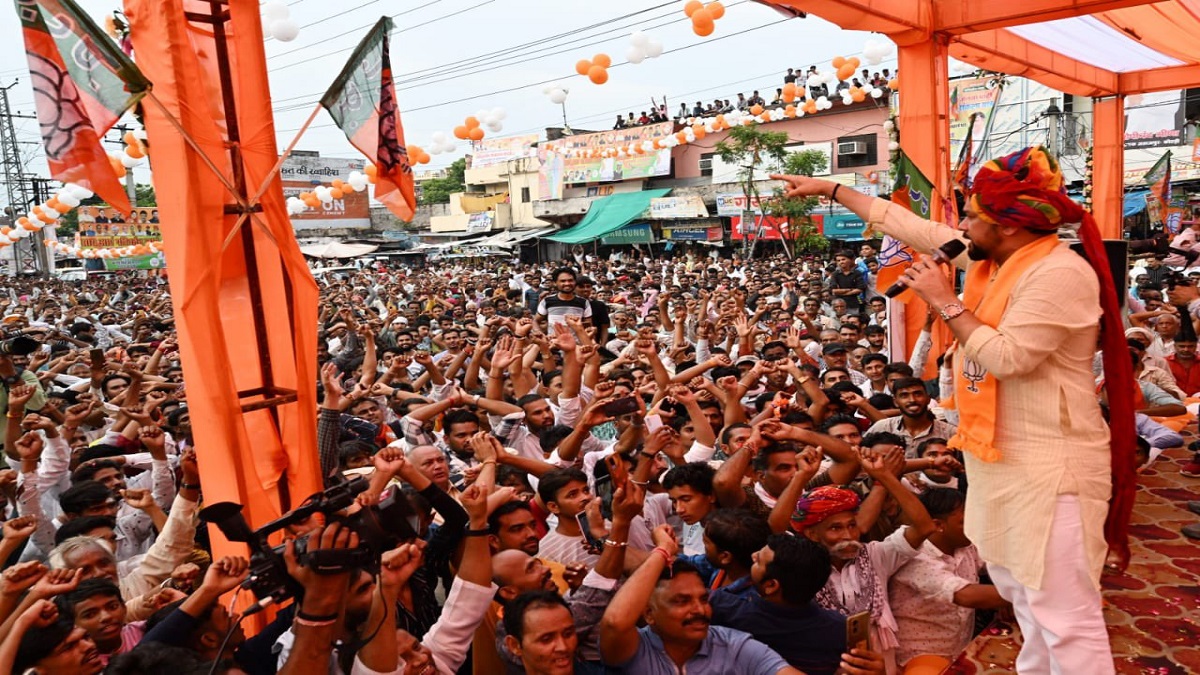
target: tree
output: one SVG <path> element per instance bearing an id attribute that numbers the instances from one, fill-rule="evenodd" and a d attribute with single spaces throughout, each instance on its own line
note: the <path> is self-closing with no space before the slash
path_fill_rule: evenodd
<path id="1" fill-rule="evenodd" d="M 136 202 L 133 206 L 140 207 L 153 207 L 157 206 L 154 185 L 146 184 L 136 184 L 135 188 L 136 192 Z"/>
<path id="2" fill-rule="evenodd" d="M 459 158 L 447 168 L 447 175 L 443 178 L 436 178 L 425 181 L 422 185 L 422 193 L 420 203 L 424 205 L 444 203 L 449 203 L 451 194 L 464 191 L 465 187 L 465 158 Z"/>
<path id="3" fill-rule="evenodd" d="M 716 153 L 724 163 L 738 165 L 737 177 L 745 195 L 748 212 L 760 196 L 755 180 L 764 178 L 763 174 L 776 170 L 787 154 L 785 147 L 789 140 L 788 133 L 764 131 L 756 124 L 733 127 L 727 137 L 715 146 Z M 743 227 L 754 218 L 742 217 Z M 744 245 L 748 238 L 744 236 Z M 753 243 L 749 251 L 753 251 Z"/>
<path id="4" fill-rule="evenodd" d="M 772 216 L 786 219 L 789 227 L 782 234 L 788 244 L 786 248 L 794 255 L 803 252 L 821 251 L 827 249 L 829 244 L 827 238 L 818 232 L 810 216 L 811 212 L 819 203 L 816 197 L 790 198 L 784 196 L 782 188 L 776 188 L 773 198 L 764 206 L 764 210 Z M 828 169 L 828 155 L 816 150 L 802 150 L 787 154 L 782 163 L 782 170 L 784 174 L 811 176 Z"/>

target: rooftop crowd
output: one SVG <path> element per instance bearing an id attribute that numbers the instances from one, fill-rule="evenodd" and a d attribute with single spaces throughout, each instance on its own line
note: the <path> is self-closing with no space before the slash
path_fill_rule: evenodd
<path id="1" fill-rule="evenodd" d="M 411 268 L 377 265 L 321 278 L 318 454 L 327 485 L 358 476 L 370 483 L 351 510 L 399 498 L 413 515 L 414 534 L 365 564 L 319 566 L 320 554 L 360 548 L 359 533 L 337 519 L 312 518 L 290 527 L 289 537 L 308 536 L 305 555 L 289 544 L 282 555 L 297 592 L 260 631 L 245 631 L 222 598 L 248 578 L 250 559 L 212 556 L 205 527 L 196 520 L 204 498 L 192 428 L 213 422 L 190 419 L 166 283 L 154 278 L 80 284 L 13 279 L 1 301 L 6 342 L 0 344 L 0 432 L 8 465 L 0 474 L 5 519 L 0 542 L 0 672 L 88 673 L 742 673 L 895 674 L 923 654 L 953 659 L 996 613 L 1008 611 L 962 527 L 967 478 L 947 441 L 956 432 L 955 412 L 939 407 L 939 379 L 923 380 L 933 316 L 911 354 L 889 352 L 885 299 L 875 290 L 876 250 L 869 244 L 820 257 L 744 259 L 692 252 L 652 259 L 628 248 L 546 264 L 446 261 Z M 1195 332 L 1183 331 L 1153 265 L 1131 302 L 1130 355 L 1142 366 L 1144 462 L 1183 440 L 1155 418 L 1187 416 L 1181 400 L 1200 391 Z"/>

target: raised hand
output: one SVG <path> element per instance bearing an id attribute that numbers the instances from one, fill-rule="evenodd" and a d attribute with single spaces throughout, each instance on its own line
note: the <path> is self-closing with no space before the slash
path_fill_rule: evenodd
<path id="1" fill-rule="evenodd" d="M 217 595 L 221 595 L 238 587 L 249 576 L 249 561 L 243 557 L 235 556 L 226 556 L 213 563 L 206 572 L 201 583 L 202 588 L 212 591 Z"/>
<path id="2" fill-rule="evenodd" d="M 2 531 L 3 540 L 10 542 L 20 541 L 29 538 L 36 531 L 37 523 L 36 517 L 31 515 L 28 515 L 4 521 L 0 531 Z"/>
<path id="3" fill-rule="evenodd" d="M 32 432 L 22 435 L 16 442 L 16 452 L 19 458 L 23 461 L 36 461 L 40 459 L 44 447 L 44 443 L 40 434 Z"/>
<path id="4" fill-rule="evenodd" d="M 423 551 L 417 544 L 406 543 L 382 554 L 380 569 L 380 585 L 388 589 L 397 590 L 406 584 L 423 562 Z"/>
<path id="5" fill-rule="evenodd" d="M 20 596 L 42 578 L 47 572 L 49 568 L 37 561 L 28 561 L 11 566 L 4 570 L 0 578 L 0 595 L 15 597 Z"/>
<path id="6" fill-rule="evenodd" d="M 55 569 L 47 572 L 34 583 L 30 589 L 30 595 L 39 599 L 48 599 L 61 594 L 68 593 L 75 590 L 82 579 L 83 569 Z"/>
<path id="7" fill-rule="evenodd" d="M 20 384 L 10 388 L 8 394 L 8 407 L 9 411 L 18 411 L 23 412 L 25 406 L 36 392 L 36 387 L 26 384 Z"/>
<path id="8" fill-rule="evenodd" d="M 151 509 L 157 506 L 152 494 L 149 490 L 135 489 L 120 490 L 120 495 L 128 505 L 139 510 L 144 511 Z"/>
<path id="9" fill-rule="evenodd" d="M 656 527 L 652 532 L 652 540 L 656 548 L 662 548 L 672 560 L 678 554 L 679 548 L 679 544 L 675 532 L 671 525 L 667 524 L 663 524 Z"/>
<path id="10" fill-rule="evenodd" d="M 161 428 L 156 425 L 143 426 L 139 431 L 139 439 L 143 445 L 152 456 L 156 458 L 165 458 L 165 435 Z"/>
<path id="11" fill-rule="evenodd" d="M 820 468 L 821 463 L 823 456 L 823 449 L 819 447 L 808 447 L 796 454 L 798 468 L 801 473 L 806 472 L 811 475 L 816 473 Z"/>
<path id="12" fill-rule="evenodd" d="M 377 471 L 393 476 L 399 475 L 405 468 L 407 463 L 407 459 L 403 451 L 395 447 L 387 446 L 375 454 L 372 459 L 373 465 Z"/>
<path id="13" fill-rule="evenodd" d="M 477 484 L 473 484 L 461 493 L 459 497 L 459 501 L 473 521 L 485 521 L 487 517 L 487 505 L 489 490 Z"/>
<path id="14" fill-rule="evenodd" d="M 630 480 L 622 487 L 618 487 L 613 494 L 612 509 L 614 522 L 620 520 L 626 523 L 631 522 L 633 518 L 641 514 L 644 507 L 645 490 Z"/>

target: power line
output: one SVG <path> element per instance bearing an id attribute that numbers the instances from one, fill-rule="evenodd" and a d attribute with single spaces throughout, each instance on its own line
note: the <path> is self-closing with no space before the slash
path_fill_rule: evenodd
<path id="1" fill-rule="evenodd" d="M 370 23 L 325 38 L 314 42 L 308 43 L 292 50 L 273 55 L 267 57 L 267 61 L 283 56 L 300 52 L 305 50 L 331 41 L 372 27 L 375 23 Z M 390 18 L 397 18 L 404 15 L 409 14 L 439 3 L 445 0 L 430 0 L 430 1 L 413 8 L 390 16 Z M 350 51 L 353 47 L 333 52 L 338 53 Z M 288 64 L 282 67 L 288 67 L 295 64 Z"/>
<path id="2" fill-rule="evenodd" d="M 564 77 L 556 77 L 540 81 L 524 84 L 492 91 L 407 109 L 401 112 L 411 113 L 496 95 L 511 92 L 561 81 Z M 704 42 L 700 42 L 664 51 L 664 54 L 680 52 L 700 46 L 736 37 L 781 23 L 787 19 L 781 18 L 762 25 L 727 34 Z M 337 126 L 332 123 L 309 126 L 310 129 Z M 629 62 L 613 63 L 610 69 L 629 65 Z M 301 108 L 317 103 L 315 99 L 305 104 L 297 104 Z M 287 133 L 298 129 L 279 130 L 277 133 Z"/>
<path id="3" fill-rule="evenodd" d="M 470 69 L 467 74 L 473 75 L 538 60 L 607 42 L 611 38 L 601 38 L 585 44 L 578 44 L 579 42 L 615 32 L 623 32 L 637 23 L 616 27 L 595 35 L 548 47 L 525 54 L 518 54 L 505 57 L 488 57 L 477 63 L 456 67 L 446 66 L 427 69 L 428 73 L 414 77 L 393 79 L 396 85 L 411 85 L 409 86 L 397 86 L 397 91 L 404 91 L 447 81 L 459 77 L 462 71 Z M 275 100 L 276 103 L 308 98 L 310 101 L 294 105 L 305 108 L 324 92 L 313 92 L 308 94 Z M 652 30 L 687 18 L 671 20 L 665 23 L 646 27 Z M 284 112 L 291 108 L 287 106 L 274 108 L 276 112 Z M 420 81 L 435 77 L 442 78 L 420 83 Z M 543 53 L 547 49 L 558 49 L 558 51 Z M 509 59 L 520 59 L 504 63 L 498 63 Z M 434 72 L 437 68 L 442 68 L 441 72 Z M 490 66 L 485 68 L 477 67 L 483 65 Z M 673 10 L 670 15 L 677 14 Z M 591 30 L 587 28 L 579 30 Z"/>

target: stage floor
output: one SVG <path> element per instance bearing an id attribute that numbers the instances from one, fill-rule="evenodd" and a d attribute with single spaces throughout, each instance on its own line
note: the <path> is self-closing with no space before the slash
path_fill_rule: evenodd
<path id="1" fill-rule="evenodd" d="M 1167 451 L 1139 477 L 1139 489 L 1131 526 L 1132 563 L 1124 574 L 1106 573 L 1102 579 L 1106 618 L 1117 672 L 1123 675 L 1187 675 L 1200 673 L 1200 544 L 1181 535 L 1180 527 L 1200 521 L 1200 516 L 1187 511 L 1186 501 L 1200 499 L 1200 479 L 1180 475 L 1179 468 L 1193 456 L 1186 448 Z M 1020 631 L 1015 625 L 997 623 L 980 635 L 946 672 L 955 675 L 984 675 L 1015 672 L 1014 663 L 1020 642 Z M 1193 425 L 1182 433 L 1189 444 L 1197 436 Z"/>

